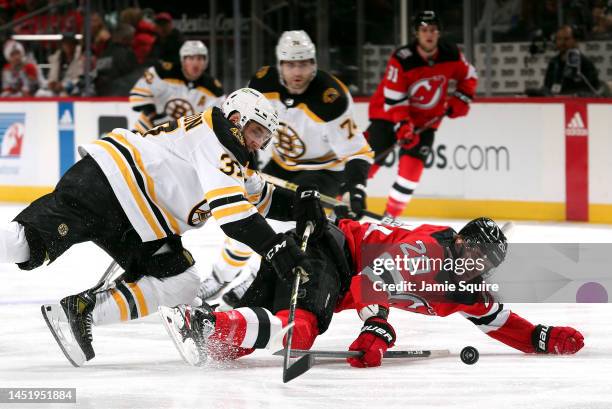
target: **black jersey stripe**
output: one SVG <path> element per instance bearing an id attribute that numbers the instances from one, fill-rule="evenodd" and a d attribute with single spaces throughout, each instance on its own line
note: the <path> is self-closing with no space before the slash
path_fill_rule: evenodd
<path id="1" fill-rule="evenodd" d="M 225 252 L 233 259 L 237 261 L 245 261 L 249 260 L 251 256 L 240 256 L 234 253 L 228 249 L 224 249 Z"/>
<path id="2" fill-rule="evenodd" d="M 414 190 L 412 189 L 406 188 L 402 186 L 397 183 L 395 183 L 392 185 L 392 189 L 399 191 L 400 193 L 407 194 L 412 194 Z"/>
<path id="3" fill-rule="evenodd" d="M 252 348 L 265 348 L 269 342 L 270 338 L 270 320 L 266 310 L 260 307 L 251 308 L 257 317 L 259 325 L 257 338 Z"/>
<path id="4" fill-rule="evenodd" d="M 160 209 L 149 196 L 146 190 L 144 180 L 129 150 L 117 141 L 109 137 L 103 138 L 103 140 L 112 144 L 126 160 L 132 169 L 132 173 L 141 192 L 147 201 L 152 210 L 154 215 L 167 236 L 173 236 L 174 232 L 170 228 Z"/>
<path id="5" fill-rule="evenodd" d="M 247 202 L 246 201 L 245 197 L 241 194 L 237 194 L 239 195 L 235 195 L 221 198 L 213 200 L 214 201 L 209 202 L 209 206 L 211 211 L 216 208 L 226 205 L 235 203 L 243 201 Z"/>
<path id="6" fill-rule="evenodd" d="M 138 319 L 139 317 L 137 305 L 133 295 L 130 290 L 126 287 L 122 281 L 117 283 L 116 287 L 122 294 L 125 298 L 127 300 L 130 312 L 130 319 Z"/>
<path id="7" fill-rule="evenodd" d="M 503 310 L 503 304 L 499 303 L 497 310 L 493 313 L 489 315 L 482 317 L 467 317 L 470 321 L 476 325 L 488 325 L 497 318 L 498 314 Z"/>

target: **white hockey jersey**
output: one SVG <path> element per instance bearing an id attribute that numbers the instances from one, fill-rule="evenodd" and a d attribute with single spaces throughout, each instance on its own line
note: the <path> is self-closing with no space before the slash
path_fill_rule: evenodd
<path id="1" fill-rule="evenodd" d="M 79 147 L 79 152 L 82 156 L 89 154 L 95 159 L 108 179 L 113 190 L 128 218 L 143 241 L 152 241 L 176 234 L 181 235 L 188 230 L 201 227 L 212 214 L 222 228 L 226 224 L 243 220 L 258 212 L 265 216 L 269 210 L 274 187 L 264 181 L 258 173 L 247 168 L 248 150 L 232 149 L 232 144 L 238 144 L 242 136 L 232 124 L 224 118 L 219 108 L 210 108 L 203 113 L 185 117 L 156 128 L 142 135 L 123 129 L 115 129 L 106 138 Z"/>
<path id="2" fill-rule="evenodd" d="M 186 116 L 201 112 L 210 107 L 215 106 L 220 107 L 225 98 L 221 83 L 205 73 L 195 81 L 190 81 L 185 78 L 180 65 L 167 62 L 161 62 L 147 69 L 131 90 L 129 100 L 134 110 L 142 113 L 133 128 L 142 134 L 157 125 Z M 150 119 L 150 114 L 155 114 L 154 119 Z"/>
<path id="3" fill-rule="evenodd" d="M 356 125 L 353 115 L 353 103 L 351 95 L 343 83 L 326 72 L 319 70 L 306 91 L 300 95 L 291 95 L 280 82 L 278 70 L 274 67 L 264 65 L 250 81 L 249 86 L 263 93 L 272 103 L 279 115 L 280 125 L 272 145 L 272 158 L 278 165 L 287 170 L 292 171 L 325 169 L 335 171 L 343 171 L 346 162 L 353 159 L 363 159 L 369 163 L 373 163 L 373 153 L 363 134 Z"/>

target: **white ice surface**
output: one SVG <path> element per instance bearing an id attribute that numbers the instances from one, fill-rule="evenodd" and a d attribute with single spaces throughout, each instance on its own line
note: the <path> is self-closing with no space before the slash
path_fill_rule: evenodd
<path id="1" fill-rule="evenodd" d="M 135 322 L 94 328 L 95 359 L 82 368 L 73 368 L 63 356 L 46 327 L 39 310 L 41 303 L 56 302 L 63 296 L 84 290 L 96 282 L 111 259 L 91 243 L 74 247 L 54 263 L 31 272 L 20 271 L 13 265 L 0 265 L 0 387 L 73 387 L 77 389 L 77 404 L 15 405 L 0 404 L 0 407 L 135 408 L 372 408 L 547 408 L 612 409 L 612 306 L 608 304 L 513 304 L 513 310 L 534 323 L 575 326 L 584 333 L 586 347 L 575 356 L 536 356 L 522 354 L 489 338 L 460 316 L 444 318 L 422 316 L 394 310 L 391 317 L 398 334 L 398 348 L 449 348 L 453 354 L 447 358 L 420 361 L 386 360 L 381 368 L 355 369 L 340 360 L 317 364 L 306 374 L 286 385 L 281 382 L 281 359 L 262 351 L 226 365 L 191 368 L 183 363 L 156 316 Z M 516 223 L 513 241 L 532 242 L 612 242 L 612 227 L 580 224 Z M 327 333 L 317 339 L 314 347 L 322 349 L 345 349 L 354 339 L 360 327 L 360 321 L 354 312 L 344 312 L 335 316 Z M 223 238 L 216 227 L 211 226 L 185 237 L 185 244 L 194 254 L 202 273 L 207 275 Z M 480 352 L 480 360 L 473 366 L 462 364 L 457 355 L 465 345 L 475 346 Z M 8 221 L 20 210 L 18 206 L 0 206 L 0 220 Z M 460 221 L 446 222 L 458 228 Z"/>

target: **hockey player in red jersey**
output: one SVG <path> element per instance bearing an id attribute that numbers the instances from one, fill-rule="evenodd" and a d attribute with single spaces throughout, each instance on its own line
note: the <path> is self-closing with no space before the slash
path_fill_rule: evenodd
<path id="1" fill-rule="evenodd" d="M 389 60 L 384 76 L 370 101 L 369 110 L 370 125 L 366 133 L 368 140 L 376 155 L 376 162 L 370 169 L 369 177 L 373 177 L 385 159 L 380 153 L 402 140 L 400 147 L 398 176 L 390 191 L 385 212 L 395 218 L 403 212 L 419 182 L 424 168 L 424 164 L 433 146 L 434 135 L 441 122 L 434 119 L 447 114 L 451 119 L 467 115 L 477 87 L 477 77 L 475 69 L 464 57 L 455 44 L 450 44 L 440 40 L 440 22 L 434 11 L 425 11 L 418 14 L 414 21 L 415 42 L 395 50 Z M 449 81 L 456 80 L 456 89 L 452 95 L 448 96 Z M 423 127 L 432 121 L 435 122 L 420 134 L 415 134 L 414 130 Z"/>
<path id="2" fill-rule="evenodd" d="M 307 220 L 316 222 L 307 251 L 312 268 L 308 273 L 309 279 L 300 287 L 301 295 L 298 299 L 292 348 L 309 349 L 318 335 L 325 332 L 331 321 L 333 312 L 355 308 L 364 322 L 359 335 L 348 349 L 365 352 L 362 356 L 347 359 L 352 366 L 361 367 L 379 366 L 385 351 L 395 343 L 395 331 L 388 320 L 389 306 L 430 315 L 447 316 L 457 311 L 491 337 L 523 352 L 532 353 L 573 354 L 583 347 L 583 336 L 574 328 L 534 325 L 507 309 L 485 290 L 470 290 L 468 285 L 482 287 L 486 276 L 506 259 L 507 239 L 492 219 L 479 218 L 470 222 L 457 233 L 451 227 L 424 225 L 412 230 L 397 224 L 360 223 L 349 220 L 340 220 L 337 226 L 328 223 L 318 202 L 307 188 L 301 186 L 295 206 L 298 236 Z M 192 364 L 199 364 L 209 356 L 219 359 L 233 359 L 251 353 L 254 348 L 267 348 L 287 323 L 291 276 L 277 273 L 287 270 L 273 263 L 263 262 L 257 277 L 235 310 L 214 313 L 206 304 L 197 308 L 183 306 L 167 310 L 165 323 L 183 357 Z M 197 351 L 185 352 L 191 345 Z"/>

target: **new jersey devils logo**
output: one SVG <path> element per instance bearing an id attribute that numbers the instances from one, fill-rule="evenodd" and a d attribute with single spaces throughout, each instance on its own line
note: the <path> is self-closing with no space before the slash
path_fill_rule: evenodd
<path id="1" fill-rule="evenodd" d="M 8 127 L 2 137 L 0 137 L 0 157 L 19 157 L 21 153 L 25 130 L 24 124 L 20 123 L 14 123 Z"/>
<path id="2" fill-rule="evenodd" d="M 421 79 L 412 84 L 408 91 L 408 95 L 410 99 L 410 104 L 415 107 L 421 109 L 430 109 L 436 106 L 440 102 L 446 83 L 446 77 L 439 75 L 433 77 Z"/>

